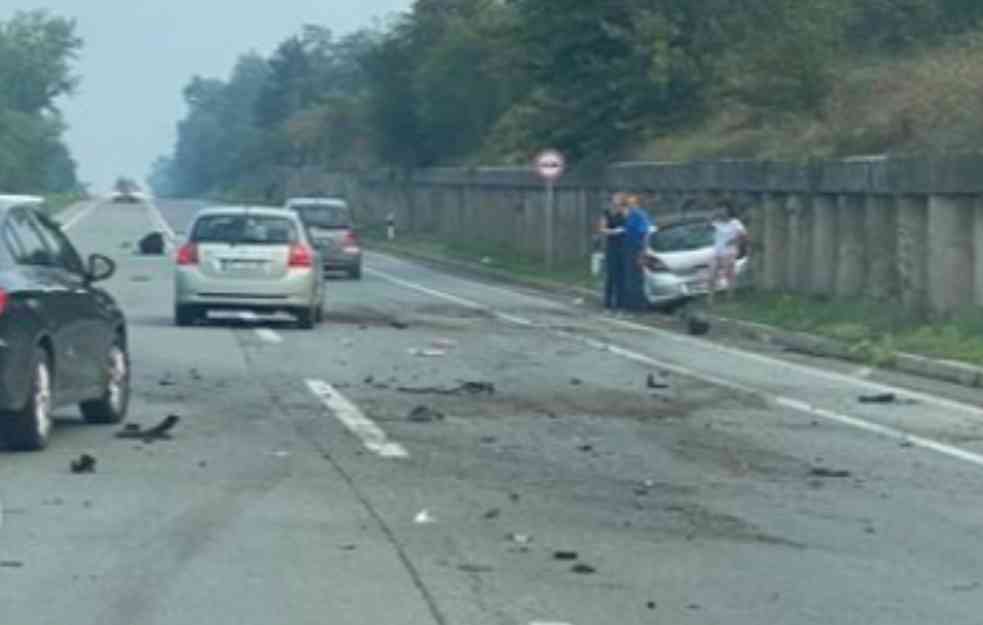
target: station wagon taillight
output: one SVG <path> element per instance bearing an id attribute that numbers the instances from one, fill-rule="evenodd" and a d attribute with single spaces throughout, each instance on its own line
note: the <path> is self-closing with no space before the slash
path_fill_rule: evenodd
<path id="1" fill-rule="evenodd" d="M 8 306 L 9 300 L 9 295 L 7 291 L 0 289 L 0 315 L 4 314 Z"/>
<path id="2" fill-rule="evenodd" d="M 299 267 L 304 267 L 309 268 L 313 266 L 313 259 L 314 257 L 313 250 L 305 244 L 294 244 L 290 246 L 289 255 L 288 266 L 292 268 Z"/>
<path id="3" fill-rule="evenodd" d="M 342 243 L 343 250 L 348 253 L 359 253 L 359 237 L 353 229 L 346 232 L 346 233 Z"/>
<path id="4" fill-rule="evenodd" d="M 197 265 L 199 261 L 198 248 L 197 244 L 193 243 L 187 243 L 178 250 L 177 257 L 177 265 L 182 266 Z"/>

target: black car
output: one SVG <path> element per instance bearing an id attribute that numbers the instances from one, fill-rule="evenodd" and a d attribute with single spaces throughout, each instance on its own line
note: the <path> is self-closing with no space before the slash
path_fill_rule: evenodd
<path id="1" fill-rule="evenodd" d="M 125 418 L 130 396 L 130 374 L 125 317 L 111 296 L 93 285 L 112 276 L 116 267 L 111 259 L 94 253 L 86 264 L 58 225 L 32 205 L 0 203 L 0 433 L 11 450 L 37 450 L 47 446 L 52 427 L 52 409 L 70 404 L 78 404 L 86 421 L 94 423 L 115 423 Z"/>

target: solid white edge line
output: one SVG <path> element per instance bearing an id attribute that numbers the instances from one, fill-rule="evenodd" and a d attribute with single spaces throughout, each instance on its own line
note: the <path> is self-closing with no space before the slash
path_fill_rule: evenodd
<path id="1" fill-rule="evenodd" d="M 61 224 L 62 230 L 69 230 L 79 223 L 83 219 L 93 210 L 96 205 L 93 201 L 85 205 L 74 213 L 71 217 Z"/>
<path id="2" fill-rule="evenodd" d="M 366 449 L 384 458 L 408 458 L 409 454 L 402 445 L 390 441 L 384 431 L 374 422 L 363 414 L 360 409 L 346 398 L 328 383 L 320 380 L 308 379 L 306 383 L 311 392 L 320 400 L 348 430 L 361 440 Z"/>
<path id="3" fill-rule="evenodd" d="M 773 394 L 745 385 L 676 365 L 662 362 L 643 354 L 598 340 L 580 336 L 568 331 L 543 328 L 548 331 L 596 349 L 609 352 L 625 359 L 667 370 L 683 376 L 702 380 L 718 386 L 748 394 L 770 399 L 777 405 L 823 419 L 900 441 L 983 467 L 983 455 L 978 454 L 931 439 L 907 433 L 900 430 L 861 419 L 815 407 L 805 401 Z M 390 276 L 377 270 L 365 270 L 394 284 L 468 307 L 488 311 L 501 320 L 518 319 L 523 326 L 536 326 L 533 321 L 498 313 L 491 308 L 463 298 Z M 844 376 L 846 381 L 857 383 L 854 379 Z M 631 323 L 644 329 L 648 327 Z M 783 360 L 775 363 L 785 365 Z"/>
<path id="4" fill-rule="evenodd" d="M 965 403 L 866 379 L 856 377 L 855 375 L 833 372 L 794 362 L 686 336 L 678 333 L 628 320 L 593 315 L 592 319 L 634 330 L 645 332 L 680 343 L 694 346 L 756 361 L 763 364 L 790 369 L 806 374 L 824 378 L 829 381 L 854 385 L 875 393 L 891 393 L 917 400 L 921 402 L 964 412 L 983 419 L 983 407 Z M 476 282 L 471 283 L 485 290 L 514 296 L 518 294 L 528 298 L 562 308 L 562 304 L 550 299 L 534 295 Z M 471 301 L 470 306 L 486 310 L 491 309 Z M 399 279 L 389 276 L 389 280 L 399 284 Z M 383 254 L 378 254 L 391 260 L 398 260 Z M 504 320 L 508 320 L 506 315 L 498 315 Z M 522 325 L 530 325 L 529 321 Z"/>

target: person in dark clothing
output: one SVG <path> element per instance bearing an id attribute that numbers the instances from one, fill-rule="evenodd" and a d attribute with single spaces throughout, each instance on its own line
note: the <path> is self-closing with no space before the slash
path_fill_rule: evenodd
<path id="1" fill-rule="evenodd" d="M 624 247 L 624 275 L 625 285 L 623 306 L 631 311 L 642 311 L 648 308 L 644 290 L 644 273 L 641 265 L 642 257 L 646 249 L 653 226 L 648 214 L 641 208 L 638 196 L 633 196 L 628 197 L 628 211 L 625 224 Z"/>
<path id="2" fill-rule="evenodd" d="M 626 219 L 626 199 L 624 194 L 618 193 L 613 196 L 611 207 L 607 209 L 601 219 L 599 226 L 599 232 L 604 237 L 605 251 L 605 272 L 604 305 L 607 310 L 616 310 L 624 306 L 624 227 Z"/>

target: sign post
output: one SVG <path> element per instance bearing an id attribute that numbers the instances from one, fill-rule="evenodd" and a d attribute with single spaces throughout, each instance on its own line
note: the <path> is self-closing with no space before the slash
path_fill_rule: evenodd
<path id="1" fill-rule="evenodd" d="M 555 194 L 555 183 L 564 173 L 566 164 L 563 155 L 555 150 L 545 150 L 536 157 L 534 164 L 537 172 L 544 181 L 546 191 L 544 216 L 545 224 L 545 248 L 544 252 L 547 269 L 551 272 L 554 267 L 554 259 L 555 245 L 554 236 L 555 218 L 554 214 Z"/>

